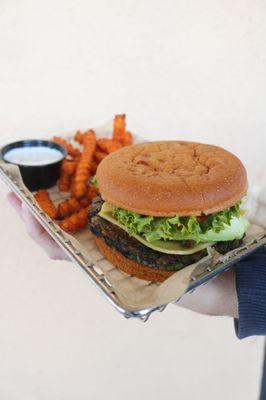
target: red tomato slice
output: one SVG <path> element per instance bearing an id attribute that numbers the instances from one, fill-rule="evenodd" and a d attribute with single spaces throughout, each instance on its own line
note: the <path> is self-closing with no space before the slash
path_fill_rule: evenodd
<path id="1" fill-rule="evenodd" d="M 197 221 L 200 222 L 204 221 L 206 217 L 205 215 L 200 215 L 202 216 L 197 216 Z"/>

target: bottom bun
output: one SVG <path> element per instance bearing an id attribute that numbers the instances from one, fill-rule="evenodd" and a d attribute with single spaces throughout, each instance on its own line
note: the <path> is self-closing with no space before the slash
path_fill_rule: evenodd
<path id="1" fill-rule="evenodd" d="M 176 271 L 159 270 L 146 266 L 140 264 L 135 261 L 130 259 L 126 257 L 116 250 L 111 247 L 107 245 L 103 239 L 95 236 L 95 241 L 99 249 L 104 255 L 108 261 L 109 261 L 115 266 L 124 272 L 137 278 L 149 281 L 156 282 L 162 282 L 176 272 Z"/>

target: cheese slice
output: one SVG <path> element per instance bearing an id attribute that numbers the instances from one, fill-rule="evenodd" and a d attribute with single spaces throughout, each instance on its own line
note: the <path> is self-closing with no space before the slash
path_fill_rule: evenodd
<path id="1" fill-rule="evenodd" d="M 210 246 L 216 243 L 214 242 L 203 243 L 195 244 L 194 246 L 187 248 L 181 245 L 179 241 L 162 240 L 152 241 L 154 242 L 149 242 L 143 237 L 137 234 L 130 235 L 133 237 L 144 245 L 156 251 L 168 254 L 185 255 L 193 254 Z M 117 221 L 113 216 L 113 207 L 105 202 L 102 207 L 100 213 L 99 211 L 99 216 L 122 229 L 127 232 L 126 228 Z"/>

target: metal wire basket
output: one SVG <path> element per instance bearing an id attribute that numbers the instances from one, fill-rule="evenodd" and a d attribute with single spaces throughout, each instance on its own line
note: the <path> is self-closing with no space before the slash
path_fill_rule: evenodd
<path id="1" fill-rule="evenodd" d="M 112 286 L 103 273 L 100 266 L 103 256 L 98 257 L 97 262 L 93 262 L 88 255 L 83 252 L 81 247 L 76 239 L 62 231 L 56 223 L 40 209 L 34 198 L 27 188 L 23 184 L 18 168 L 15 168 L 9 164 L 2 163 L 0 166 L 0 175 L 4 181 L 8 186 L 27 207 L 30 211 L 69 257 L 86 275 L 95 285 L 101 293 L 116 310 L 126 318 L 137 318 L 145 322 L 154 311 L 163 311 L 168 304 L 162 304 L 159 306 L 135 310 L 134 311 L 124 306 L 117 296 Z M 228 269 L 234 264 L 263 245 L 266 245 L 266 233 L 259 238 L 256 239 L 244 247 L 235 250 L 232 254 L 218 262 L 213 267 L 208 267 L 200 274 L 196 276 L 192 276 L 187 292 L 191 292 L 201 285 L 206 283 L 224 271 Z M 55 190 L 54 197 L 58 195 Z M 95 252 L 94 247 L 90 250 Z"/>

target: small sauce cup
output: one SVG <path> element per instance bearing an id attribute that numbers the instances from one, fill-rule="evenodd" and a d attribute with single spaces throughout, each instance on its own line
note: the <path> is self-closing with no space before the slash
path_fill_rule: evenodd
<path id="1" fill-rule="evenodd" d="M 41 140 L 23 140 L 15 142 L 6 145 L 0 149 L 0 156 L 5 162 L 14 164 L 18 166 L 24 183 L 30 191 L 35 191 L 39 189 L 48 189 L 55 185 L 60 175 L 60 168 L 63 160 L 67 155 L 66 150 L 61 146 L 51 141 Z"/>

